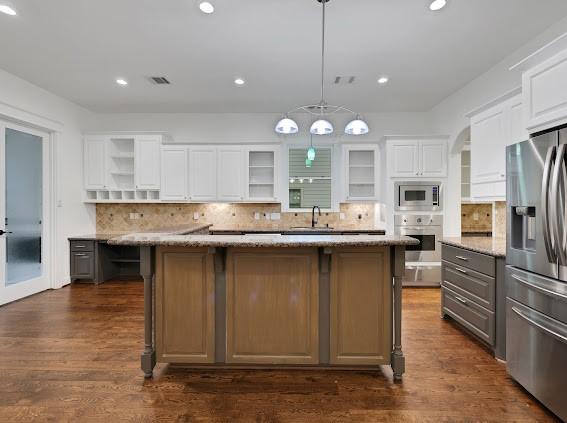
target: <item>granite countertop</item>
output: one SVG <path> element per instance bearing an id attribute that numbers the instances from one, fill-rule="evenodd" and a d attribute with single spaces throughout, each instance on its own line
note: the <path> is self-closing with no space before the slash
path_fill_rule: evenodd
<path id="1" fill-rule="evenodd" d="M 439 242 L 449 245 L 484 254 L 490 255 L 497 258 L 504 258 L 506 255 L 506 238 L 486 237 L 452 237 L 450 238 L 444 238 Z"/>
<path id="2" fill-rule="evenodd" d="M 368 233 L 385 234 L 385 229 L 369 228 L 349 228 L 333 227 L 329 228 L 324 226 L 312 228 L 306 227 L 285 227 L 265 228 L 243 227 L 236 226 L 230 227 L 222 227 L 212 226 L 209 231 L 213 232 L 228 233 L 232 232 L 237 233 L 248 233 L 252 234 L 256 233 L 260 234 L 265 233 L 274 233 L 279 232 L 287 234 L 311 232 L 340 233 Z"/>
<path id="3" fill-rule="evenodd" d="M 170 235 L 184 235 L 196 232 L 210 228 L 213 224 L 200 224 L 196 223 L 194 224 L 190 224 L 174 226 L 164 227 L 149 231 L 139 233 Z M 129 234 L 129 232 L 123 232 L 121 233 L 100 233 L 76 236 L 69 237 L 69 240 L 74 240 L 107 241 L 113 238 L 124 236 Z"/>
<path id="4" fill-rule="evenodd" d="M 171 235 L 140 233 L 127 235 L 109 240 L 110 245 L 165 246 L 206 247 L 330 247 L 353 246 L 359 247 L 370 246 L 416 245 L 420 242 L 411 237 L 399 236 L 371 235 L 292 235 L 268 234 L 230 235 Z"/>

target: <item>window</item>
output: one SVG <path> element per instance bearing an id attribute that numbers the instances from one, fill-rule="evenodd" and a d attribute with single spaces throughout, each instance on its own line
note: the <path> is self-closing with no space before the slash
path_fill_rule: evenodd
<path id="1" fill-rule="evenodd" d="M 310 168 L 306 166 L 307 149 L 303 148 L 295 148 L 289 150 L 289 209 L 309 209 L 316 205 L 327 209 L 331 208 L 332 192 L 331 179 L 332 159 L 331 148 L 321 148 L 316 150 L 316 157 L 312 162 Z"/>

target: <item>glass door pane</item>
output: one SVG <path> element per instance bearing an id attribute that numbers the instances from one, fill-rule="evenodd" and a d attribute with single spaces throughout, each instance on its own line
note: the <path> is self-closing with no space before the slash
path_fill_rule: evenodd
<path id="1" fill-rule="evenodd" d="M 40 277 L 42 273 L 42 255 L 41 251 L 43 211 L 43 174 L 42 157 L 43 141 L 41 137 L 11 129 L 6 127 L 5 148 L 6 216 L 5 221 L 6 233 L 6 286 L 13 285 Z"/>

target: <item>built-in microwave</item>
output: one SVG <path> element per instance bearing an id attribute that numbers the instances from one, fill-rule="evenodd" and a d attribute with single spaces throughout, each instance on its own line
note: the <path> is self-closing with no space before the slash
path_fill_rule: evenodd
<path id="1" fill-rule="evenodd" d="M 438 211 L 442 210 L 442 184 L 438 182 L 407 181 L 409 182 L 395 182 L 395 210 L 400 211 Z"/>

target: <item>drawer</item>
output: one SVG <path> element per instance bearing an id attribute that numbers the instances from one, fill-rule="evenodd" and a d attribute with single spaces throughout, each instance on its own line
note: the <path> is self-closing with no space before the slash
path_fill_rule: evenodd
<path id="1" fill-rule="evenodd" d="M 479 253 L 443 244 L 442 247 L 442 259 L 481 273 L 495 277 L 495 258 L 488 255 Z"/>
<path id="2" fill-rule="evenodd" d="M 94 279 L 95 263 L 94 252 L 71 252 L 71 278 L 78 279 Z"/>
<path id="3" fill-rule="evenodd" d="M 448 315 L 482 340 L 491 346 L 494 346 L 495 338 L 495 320 L 494 313 L 465 298 L 461 290 L 457 287 L 451 286 L 451 289 L 447 286 L 443 286 L 442 291 L 443 313 Z"/>
<path id="4" fill-rule="evenodd" d="M 70 241 L 70 249 L 72 252 L 75 251 L 79 252 L 86 251 L 93 252 L 94 250 L 94 241 Z"/>
<path id="5" fill-rule="evenodd" d="M 478 304 L 491 311 L 495 311 L 495 279 L 482 273 L 477 272 L 464 267 L 455 265 L 449 262 L 444 261 L 442 265 L 442 284 L 449 283 L 462 289 L 465 297 L 476 302 Z"/>

